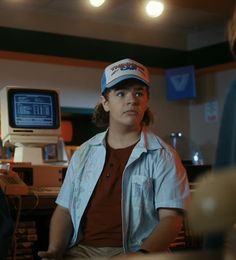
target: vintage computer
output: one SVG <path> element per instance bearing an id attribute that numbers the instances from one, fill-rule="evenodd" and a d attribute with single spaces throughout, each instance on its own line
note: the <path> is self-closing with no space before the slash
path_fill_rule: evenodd
<path id="1" fill-rule="evenodd" d="M 15 86 L 6 86 L 0 90 L 1 126 L 1 136 L 3 144 L 15 145 L 14 162 L 30 162 L 33 164 L 42 164 L 43 162 L 42 147 L 48 144 L 57 143 L 60 135 L 60 107 L 58 90 L 52 89 L 38 89 Z"/>
<path id="2" fill-rule="evenodd" d="M 14 155 L 13 162 L 11 159 L 10 170 L 17 172 L 22 179 L 28 186 L 41 187 L 59 187 L 61 186 L 66 169 L 65 165 L 58 162 L 54 164 L 48 164 L 43 155 L 44 148 L 49 145 L 57 145 L 61 134 L 61 121 L 59 95 L 59 90 L 49 88 L 45 89 L 39 89 L 16 86 L 5 86 L 0 90 L 1 134 L 2 143 L 5 146 L 9 145 L 14 147 Z"/>

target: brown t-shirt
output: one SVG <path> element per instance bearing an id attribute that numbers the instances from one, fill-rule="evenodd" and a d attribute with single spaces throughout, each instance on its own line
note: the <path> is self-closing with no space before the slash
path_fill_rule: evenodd
<path id="1" fill-rule="evenodd" d="M 79 243 L 90 246 L 102 247 L 109 246 L 122 246 L 122 231 L 121 208 L 121 198 L 122 176 L 125 166 L 135 145 L 135 144 L 126 148 L 118 149 L 113 149 L 107 145 L 107 153 L 105 166 L 96 186 L 85 213 L 82 221 L 83 239 Z"/>

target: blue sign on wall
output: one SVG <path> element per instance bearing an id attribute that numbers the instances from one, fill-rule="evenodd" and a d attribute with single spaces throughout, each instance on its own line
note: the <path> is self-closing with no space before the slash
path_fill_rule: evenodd
<path id="1" fill-rule="evenodd" d="M 185 67 L 176 68 L 172 69 L 168 69 L 166 72 L 167 93 L 167 99 L 170 100 L 175 100 L 188 99 L 195 98 L 196 96 L 196 88 L 195 73 L 194 66 L 187 66 Z"/>

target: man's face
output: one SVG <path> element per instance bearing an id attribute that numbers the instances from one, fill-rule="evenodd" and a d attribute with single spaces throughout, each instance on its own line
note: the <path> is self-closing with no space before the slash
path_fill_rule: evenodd
<path id="1" fill-rule="evenodd" d="M 122 126 L 136 128 L 140 128 L 141 124 L 144 114 L 148 107 L 148 91 L 146 86 L 141 83 L 137 81 L 128 81 L 117 87 L 109 92 L 107 100 L 102 96 L 102 103 L 105 111 L 109 112 L 110 116 L 110 126 Z"/>

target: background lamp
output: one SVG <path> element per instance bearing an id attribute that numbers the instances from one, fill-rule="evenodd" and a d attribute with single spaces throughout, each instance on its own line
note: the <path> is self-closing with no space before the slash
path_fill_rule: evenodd
<path id="1" fill-rule="evenodd" d="M 99 7 L 104 4 L 105 0 L 89 0 L 90 4 L 95 7 Z"/>
<path id="2" fill-rule="evenodd" d="M 145 8 L 146 10 L 147 15 L 154 18 L 160 16 L 163 12 L 164 8 L 164 4 L 160 1 L 154 0 L 150 0 L 152 1 L 148 1 Z"/>

